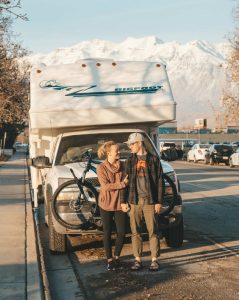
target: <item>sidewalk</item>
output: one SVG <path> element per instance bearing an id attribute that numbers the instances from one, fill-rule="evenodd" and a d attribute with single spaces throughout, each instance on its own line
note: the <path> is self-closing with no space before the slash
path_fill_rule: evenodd
<path id="1" fill-rule="evenodd" d="M 39 300 L 43 299 L 39 266 L 37 259 L 36 241 L 31 203 L 29 191 L 25 154 L 17 152 L 8 162 L 0 162 L 0 299 L 14 300 L 19 299 Z"/>

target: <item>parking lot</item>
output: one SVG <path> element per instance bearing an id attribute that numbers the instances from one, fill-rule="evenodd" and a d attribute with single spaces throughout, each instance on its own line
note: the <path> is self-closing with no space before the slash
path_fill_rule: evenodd
<path id="1" fill-rule="evenodd" d="M 238 168 L 230 169 L 227 165 L 212 166 L 201 163 L 190 163 L 183 161 L 176 161 L 172 163 L 178 175 L 181 185 L 181 191 L 184 202 L 185 237 L 183 247 L 176 249 L 167 248 L 163 240 L 161 242 L 160 272 L 150 274 L 147 267 L 150 260 L 147 241 L 145 241 L 145 255 L 143 259 L 145 268 L 140 272 L 132 273 L 129 269 L 132 260 L 130 238 L 127 238 L 122 255 L 124 269 L 110 274 L 106 269 L 102 240 L 101 236 L 82 237 L 78 236 L 69 236 L 69 251 L 67 255 L 53 256 L 47 251 L 47 230 L 41 218 L 40 226 L 50 290 L 53 299 L 78 299 L 76 295 L 85 299 L 230 299 L 239 299 L 238 279 L 239 269 L 239 229 L 238 225 L 239 193 L 238 183 L 239 177 Z"/>

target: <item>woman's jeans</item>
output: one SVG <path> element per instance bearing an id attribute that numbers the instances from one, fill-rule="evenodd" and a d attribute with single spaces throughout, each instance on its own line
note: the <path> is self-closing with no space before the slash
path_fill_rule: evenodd
<path id="1" fill-rule="evenodd" d="M 125 232 L 126 222 L 126 213 L 125 213 L 121 211 L 107 211 L 100 208 L 100 212 L 103 224 L 104 238 L 103 238 L 106 255 L 107 259 L 111 259 L 112 257 L 112 241 L 111 239 L 112 229 L 115 221 L 116 227 L 117 236 L 115 244 L 114 256 L 120 256 L 121 251 L 124 243 Z"/>

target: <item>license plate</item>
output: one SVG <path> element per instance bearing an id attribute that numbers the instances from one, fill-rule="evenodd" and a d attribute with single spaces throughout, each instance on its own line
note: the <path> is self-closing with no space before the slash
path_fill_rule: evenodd
<path id="1" fill-rule="evenodd" d="M 229 158 L 227 156 L 223 156 L 223 159 L 228 160 Z"/>

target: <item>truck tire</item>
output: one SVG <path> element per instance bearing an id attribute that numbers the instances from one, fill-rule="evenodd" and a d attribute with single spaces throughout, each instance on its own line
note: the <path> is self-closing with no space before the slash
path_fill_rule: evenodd
<path id="1" fill-rule="evenodd" d="M 37 189 L 37 198 L 38 204 L 40 204 L 44 203 L 44 198 L 42 185 L 39 185 Z"/>
<path id="2" fill-rule="evenodd" d="M 48 226 L 48 213 L 47 202 L 46 202 L 43 204 L 44 208 L 44 220 L 45 226 L 49 227 Z"/>
<path id="3" fill-rule="evenodd" d="M 179 223 L 176 227 L 167 228 L 164 233 L 166 243 L 168 247 L 177 248 L 181 247 L 183 243 L 184 233 L 183 221 L 183 217 L 182 217 Z"/>
<path id="4" fill-rule="evenodd" d="M 66 251 L 66 235 L 64 234 L 60 234 L 55 231 L 52 219 L 51 204 L 49 200 L 48 205 L 48 229 L 49 245 L 49 249 L 53 254 L 60 253 L 65 253 Z"/>

